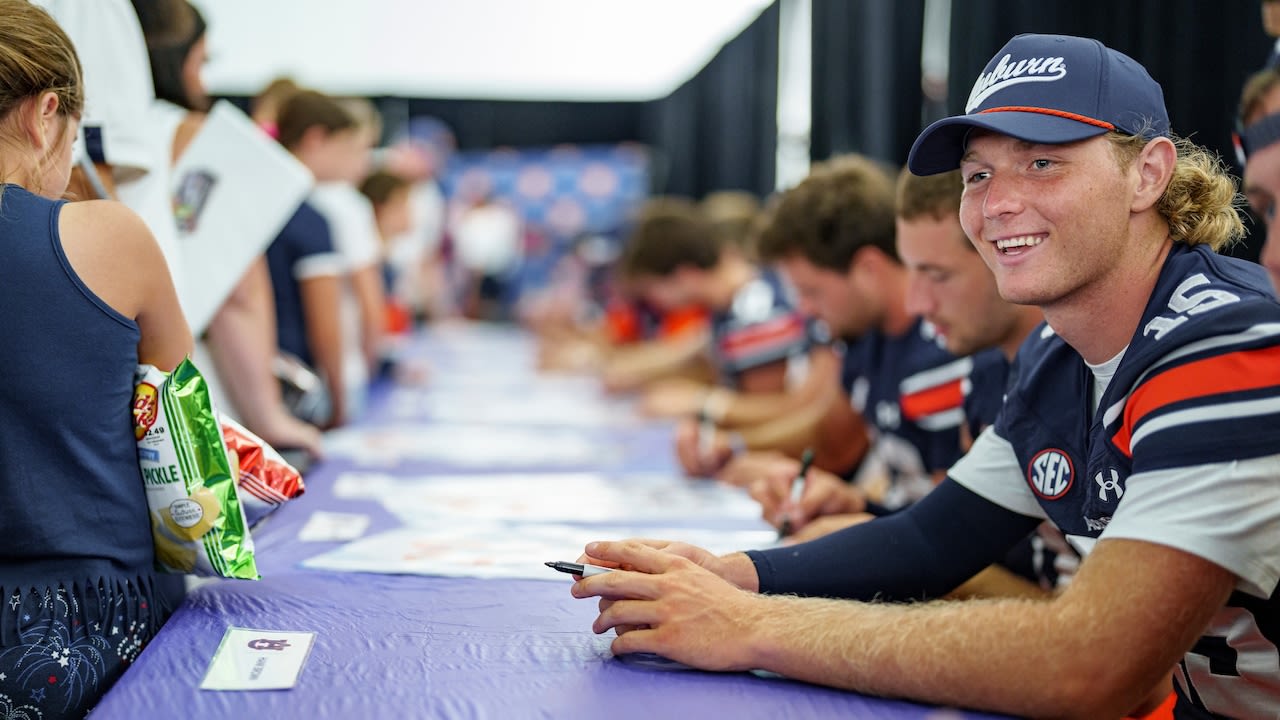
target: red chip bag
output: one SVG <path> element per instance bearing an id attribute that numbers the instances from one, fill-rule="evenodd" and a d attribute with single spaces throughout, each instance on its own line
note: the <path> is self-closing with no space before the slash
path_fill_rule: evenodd
<path id="1" fill-rule="evenodd" d="M 225 442 L 228 450 L 237 453 L 240 468 L 237 489 L 245 516 L 251 528 L 285 502 L 303 494 L 305 487 L 300 473 L 283 459 L 270 445 L 227 416 L 221 414 L 220 421 Z"/>

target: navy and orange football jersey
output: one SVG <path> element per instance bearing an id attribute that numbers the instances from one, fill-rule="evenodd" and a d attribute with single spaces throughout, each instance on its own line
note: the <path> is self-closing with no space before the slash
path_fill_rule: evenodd
<path id="1" fill-rule="evenodd" d="M 1270 715 L 1280 694 L 1280 600 L 1276 593 L 1280 572 L 1280 307 L 1260 267 L 1180 243 L 1171 250 L 1137 329 L 1095 406 L 1095 373 L 1074 350 L 1046 326 L 1027 340 L 1014 363 L 1016 376 L 997 423 L 951 471 L 951 476 L 977 493 L 1012 510 L 1049 519 L 1086 553 L 1098 539 L 1135 539 L 1175 548 L 1218 564 L 1240 578 L 1235 592 L 1175 672 L 1182 711 L 1197 717 L 1196 710 L 1234 717 Z"/>
<path id="2" fill-rule="evenodd" d="M 797 311 L 780 276 L 774 271 L 764 270 L 736 292 L 728 309 L 713 314 L 711 318 L 711 341 L 710 352 L 712 364 L 720 376 L 721 384 L 736 389 L 742 374 L 752 369 L 806 355 L 810 347 L 810 329 L 805 317 Z"/>
<path id="3" fill-rule="evenodd" d="M 933 486 L 932 472 L 948 468 L 960 455 L 959 428 L 963 420 L 964 384 L 973 364 L 970 358 L 955 358 L 940 346 L 929 324 L 917 319 L 908 332 L 896 337 L 872 330 L 847 346 L 841 379 L 853 405 L 873 431 L 871 452 L 856 480 L 872 499 L 890 509 L 897 509 L 924 496 Z"/>

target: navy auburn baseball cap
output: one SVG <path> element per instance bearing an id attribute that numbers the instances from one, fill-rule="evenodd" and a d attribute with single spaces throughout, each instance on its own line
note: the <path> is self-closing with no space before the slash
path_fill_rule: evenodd
<path id="1" fill-rule="evenodd" d="M 1060 144 L 1084 140 L 1111 130 L 1151 138 L 1170 135 L 1169 123 L 1161 87 L 1137 61 L 1092 39 L 1057 35 L 1022 34 L 1013 38 L 991 59 L 973 86 L 963 115 L 942 119 L 928 126 L 915 141 L 908 157 L 908 168 L 917 175 L 933 175 L 958 168 L 970 131 L 977 127 L 1033 143 Z"/>

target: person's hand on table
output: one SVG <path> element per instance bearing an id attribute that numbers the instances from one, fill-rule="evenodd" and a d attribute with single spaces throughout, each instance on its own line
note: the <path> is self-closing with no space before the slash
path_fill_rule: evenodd
<path id="1" fill-rule="evenodd" d="M 826 515 L 814 518 L 802 527 L 785 538 L 785 544 L 797 544 L 810 541 L 852 526 L 875 519 L 875 516 L 868 513 L 841 513 L 843 514 Z"/>
<path id="2" fill-rule="evenodd" d="M 709 389 L 703 384 L 683 378 L 669 378 L 651 384 L 644 392 L 639 405 L 640 412 L 649 417 L 678 417 L 697 413 L 703 404 Z"/>
<path id="3" fill-rule="evenodd" d="M 744 670 L 753 667 L 747 652 L 750 629 L 767 620 L 766 600 L 725 578 L 735 576 L 753 589 L 757 581 L 752 563 L 745 555 L 735 554 L 721 558 L 688 544 L 649 540 L 590 543 L 581 561 L 623 569 L 578 580 L 571 588 L 576 598 L 599 597 L 600 614 L 592 626 L 597 635 L 613 629 L 618 633 L 610 648 L 615 655 L 645 651 L 706 670 Z"/>
<path id="4" fill-rule="evenodd" d="M 704 427 L 704 424 L 692 418 L 686 418 L 678 422 L 675 433 L 675 449 L 678 460 L 683 470 L 692 477 L 709 477 L 715 475 L 730 459 L 734 453 L 726 433 L 712 428 Z"/>
<path id="5" fill-rule="evenodd" d="M 828 515 L 851 514 L 863 513 L 866 508 L 866 498 L 858 488 L 845 482 L 830 472 L 812 467 L 807 471 L 803 493 L 797 503 L 791 500 L 792 483 L 799 469 L 799 462 L 789 468 L 779 464 L 753 482 L 749 490 L 752 497 L 761 505 L 763 518 L 778 528 L 788 519 L 793 533 L 801 530 L 816 518 Z"/>
<path id="6" fill-rule="evenodd" d="M 728 485 L 749 489 L 760 478 L 784 475 L 794 478 L 800 467 L 800 462 L 778 451 L 751 451 L 733 456 L 715 476 L 717 480 Z"/>

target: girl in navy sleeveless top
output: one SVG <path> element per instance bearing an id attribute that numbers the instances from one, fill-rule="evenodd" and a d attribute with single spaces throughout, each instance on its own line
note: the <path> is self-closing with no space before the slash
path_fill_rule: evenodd
<path id="1" fill-rule="evenodd" d="M 0 271 L 0 484 L 0 678 L 0 717 L 58 718 L 83 717 L 148 642 L 169 613 L 154 591 L 152 540 L 132 427 L 131 405 L 134 367 L 141 361 L 169 370 L 190 350 L 191 340 L 160 250 L 139 217 L 115 202 L 95 201 L 68 204 L 58 199 L 66 190 L 83 101 L 80 65 L 69 40 L 45 12 L 23 0 L 0 0 Z"/>

